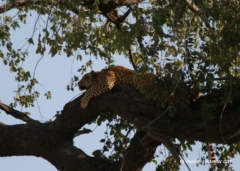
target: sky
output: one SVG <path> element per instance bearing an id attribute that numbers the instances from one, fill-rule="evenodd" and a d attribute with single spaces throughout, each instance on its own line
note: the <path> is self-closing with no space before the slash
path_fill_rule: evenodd
<path id="1" fill-rule="evenodd" d="M 90 58 L 93 62 L 93 70 L 98 71 L 106 67 L 105 62 L 92 56 L 87 56 L 83 54 L 83 61 L 77 61 L 72 58 L 67 58 L 64 53 L 57 55 L 53 58 L 47 52 L 37 66 L 35 76 L 41 85 L 36 85 L 35 89 L 41 93 L 40 97 L 33 108 L 29 108 L 27 109 L 18 107 L 15 109 L 22 111 L 27 111 L 31 113 L 30 117 L 39 121 L 44 122 L 51 120 L 54 120 L 54 116 L 56 112 L 62 110 L 63 106 L 81 93 L 76 86 L 74 92 L 66 90 L 66 87 L 70 81 L 72 74 L 79 75 L 81 74 L 76 71 L 80 66 L 85 64 Z M 31 156 L 9 157 L 0 158 L 0 171 L 13 171 L 17 170 L 22 171 L 40 171 L 44 170 L 49 171 L 56 171 L 56 168 L 42 158 Z M 94 150 L 101 149 L 102 145 L 99 141 L 100 139 L 104 138 L 104 133 L 106 129 L 104 125 L 99 127 L 95 125 L 87 125 L 84 127 L 93 130 L 93 132 L 89 134 L 85 134 L 74 139 L 74 144 L 83 150 L 86 154 L 91 155 Z M 0 101 L 3 103 L 8 104 L 13 101 L 14 92 L 17 88 L 17 84 L 15 80 L 15 73 L 9 73 L 9 67 L 4 65 L 0 58 Z M 34 23 L 37 17 L 37 13 L 32 13 L 32 17 L 28 19 L 27 25 L 21 25 L 21 28 L 11 32 L 12 34 L 12 41 L 16 48 L 20 48 L 31 36 L 33 31 Z M 33 73 L 35 67 L 37 62 L 42 56 L 35 54 L 36 46 L 30 46 L 30 55 L 23 64 L 23 67 Z M 14 118 L 2 111 L 0 113 L 0 122 L 10 125 L 18 124 L 22 124 L 23 122 Z M 198 143 L 189 154 L 189 158 L 185 158 L 185 160 L 196 160 L 202 155 L 200 142 Z M 122 65 L 131 69 L 132 68 L 128 60 L 123 56 L 114 56 L 116 66 L 117 65 Z M 210 165 L 196 167 L 196 165 L 188 163 L 189 167 L 193 170 L 197 171 L 208 170 Z M 159 151 L 168 152 L 163 146 L 160 146 L 155 153 L 161 157 L 156 159 L 159 164 L 164 156 Z M 149 163 L 144 167 L 143 171 L 155 170 L 156 165 L 153 163 Z M 48 100 L 42 95 L 48 90 L 52 92 L 52 99 Z M 238 165 L 239 157 L 233 160 L 235 169 L 240 168 L 240 163 Z M 187 170 L 186 166 L 182 165 L 180 170 Z M 16 11 L 12 11 L 6 14 L 16 14 Z M 33 40 L 37 41 L 37 37 Z M 1 50 L 3 50 L 1 46 Z"/>

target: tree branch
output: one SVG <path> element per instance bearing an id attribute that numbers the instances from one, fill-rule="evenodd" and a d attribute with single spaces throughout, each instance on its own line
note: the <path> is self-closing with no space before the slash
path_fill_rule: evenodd
<path id="1" fill-rule="evenodd" d="M 190 9 L 196 12 L 199 12 L 200 11 L 199 7 L 195 5 L 192 1 L 193 0 L 186 0 L 186 2 Z"/>
<path id="2" fill-rule="evenodd" d="M 170 118 L 168 112 L 155 122 L 151 124 L 151 127 L 159 131 L 159 133 L 165 134 L 175 138 L 184 139 L 191 139 L 198 140 L 204 142 L 209 141 L 215 143 L 224 143 L 220 135 L 219 124 L 220 119 L 219 114 L 221 113 L 222 107 L 219 103 L 217 109 L 208 114 L 211 119 L 205 119 L 202 114 L 202 105 L 206 102 L 211 103 L 213 98 L 219 99 L 218 95 L 223 93 L 222 90 L 213 90 L 214 94 L 210 94 L 206 96 L 202 96 L 194 101 L 190 101 L 189 109 L 183 109 L 179 106 L 175 106 L 175 110 L 174 117 Z M 119 85 L 109 92 L 103 95 L 94 98 L 90 101 L 89 106 L 85 109 L 95 108 L 99 113 L 108 111 L 112 113 L 118 113 L 122 118 L 126 119 L 131 123 L 133 123 L 135 119 L 139 117 L 143 120 L 145 120 L 149 123 L 167 110 L 157 106 L 157 103 L 151 100 L 147 99 L 143 96 L 130 87 L 122 85 Z M 240 97 L 227 105 L 228 107 L 225 111 L 223 115 L 222 125 L 223 131 L 222 129 L 223 135 L 233 134 L 239 130 L 240 120 Z M 238 141 L 240 137 L 236 136 L 235 138 L 228 141 L 227 143 L 233 143 Z M 128 107 L 126 110 L 126 105 Z"/>
<path id="3" fill-rule="evenodd" d="M 80 7 L 83 6 L 87 8 L 92 9 L 95 5 L 95 1 L 87 1 L 89 0 L 79 2 L 79 4 L 67 0 L 63 1 L 53 1 L 43 2 L 35 0 L 13 0 L 1 6 L 0 7 L 0 13 L 3 13 L 12 9 L 17 8 L 24 6 L 28 6 L 31 7 L 31 5 L 41 5 L 42 3 L 46 3 L 46 5 L 57 6 L 57 5 L 65 8 L 77 15 L 78 15 L 81 10 Z M 109 21 L 110 21 L 116 25 L 116 27 L 120 29 L 123 25 L 123 24 L 130 13 L 131 9 L 128 10 L 123 16 L 119 16 L 117 11 L 117 7 L 134 4 L 141 2 L 142 2 L 142 0 L 138 1 L 138 0 L 126 0 L 121 1 L 111 1 L 106 4 L 101 1 L 99 3 L 97 7 L 108 20 L 106 24 L 105 25 L 107 29 L 109 25 Z"/>
<path id="4" fill-rule="evenodd" d="M 108 31 L 109 21 L 110 21 L 115 24 L 118 29 L 122 28 L 123 24 L 130 13 L 131 12 L 131 8 L 127 10 L 129 11 L 125 12 L 126 13 L 122 16 L 119 15 L 118 12 L 117 8 L 109 12 L 107 12 L 103 11 L 103 15 L 107 17 L 108 20 L 106 24 L 105 25 L 105 26 Z"/>
<path id="5" fill-rule="evenodd" d="M 208 22 L 208 20 L 205 13 L 202 11 L 201 10 L 197 5 L 194 5 L 196 4 L 191 1 L 193 0 L 186 0 L 186 2 L 189 8 L 192 12 L 199 13 L 200 15 L 200 16 L 204 22 L 207 28 L 212 29 L 212 28 Z"/>
<path id="6" fill-rule="evenodd" d="M 0 156 L 27 155 L 32 155 L 44 158 L 54 165 L 57 168 L 61 170 L 65 169 L 71 171 L 76 171 L 80 170 L 89 171 L 102 170 L 121 171 L 140 171 L 145 164 L 150 160 L 160 142 L 166 140 L 164 136 L 186 140 L 186 139 L 197 140 L 205 142 L 224 143 L 221 137 L 219 127 L 219 119 L 220 109 L 207 114 L 211 115 L 211 119 L 204 119 L 202 109 L 203 101 L 211 100 L 210 96 L 202 96 L 195 101 L 190 103 L 189 107 L 184 109 L 179 106 L 175 106 L 175 112 L 173 117 L 167 113 L 155 121 L 148 127 L 144 130 L 138 131 L 132 139 L 130 145 L 123 154 L 123 160 L 114 162 L 106 159 L 91 157 L 85 154 L 84 152 L 73 145 L 74 134 L 86 124 L 96 119 L 101 113 L 108 112 L 110 114 L 117 114 L 132 124 L 137 117 L 146 122 L 144 125 L 151 122 L 163 113 L 166 109 L 161 108 L 157 103 L 151 100 L 147 99 L 133 88 L 128 85 L 118 85 L 110 91 L 100 96 L 92 98 L 87 108 L 84 109 L 80 107 L 80 102 L 81 96 L 66 104 L 58 117 L 52 122 L 40 123 L 38 127 L 28 124 L 17 125 L 9 126 L 0 124 L 0 137 L 1 145 Z M 228 141 L 226 143 L 235 143 L 239 142 L 240 136 L 237 132 L 240 130 L 240 97 L 234 100 L 224 112 L 222 122 L 222 132 Z M 1 106 L 4 111 L 12 111 Z M 166 144 L 171 144 L 168 137 Z M 222 90 L 215 90 L 220 92 Z"/>
<path id="7" fill-rule="evenodd" d="M 71 1 L 66 0 L 64 1 L 50 1 L 49 0 L 48 5 L 61 5 L 67 7 L 68 9 L 76 14 L 77 14 L 79 13 L 79 9 L 75 7 L 85 6 L 89 8 L 91 8 L 95 2 L 96 1 L 91 1 L 85 0 L 78 3 L 77 5 L 75 0 L 74 4 L 73 6 Z M 36 0 L 11 0 L 11 1 L 7 3 L 0 6 L 0 13 L 3 13 L 12 9 L 17 8 L 28 5 L 38 5 L 43 2 Z M 118 6 L 128 5 L 135 4 L 142 2 L 144 0 L 122 0 L 118 1 L 111 1 L 107 4 L 102 3 L 102 0 L 99 5 L 99 9 L 104 11 L 108 12 L 114 9 Z"/>
<path id="8" fill-rule="evenodd" d="M 3 13 L 10 10 L 14 8 L 16 8 L 27 5 L 31 4 L 35 4 L 38 0 L 15 0 L 15 1 L 13 0 L 1 6 L 0 7 L 0 13 Z"/>
<path id="9" fill-rule="evenodd" d="M 116 162 L 109 161 L 105 159 L 100 159 L 88 156 L 81 150 L 73 146 L 72 138 L 79 128 L 93 120 L 101 113 L 108 110 L 105 105 L 101 106 L 97 106 L 97 108 L 88 107 L 87 109 L 82 109 L 80 106 L 80 97 L 71 102 L 67 103 L 59 116 L 53 122 L 41 123 L 38 128 L 31 125 L 26 125 L 0 126 L 0 132 L 1 146 L 5 148 L 0 150 L 0 156 L 25 155 L 29 155 L 40 156 L 44 158 L 54 165 L 57 168 L 61 170 L 65 169 L 70 171 L 85 170 L 89 171 L 100 170 L 105 170 L 118 171 L 122 169 L 124 171 L 129 171 L 129 167 L 131 171 L 140 171 L 143 166 L 151 159 L 154 152 L 159 143 L 151 139 L 150 142 L 143 147 L 142 146 L 141 138 L 145 135 L 145 132 L 138 132 L 132 140 L 129 147 L 124 154 L 124 160 Z M 128 117 L 126 112 L 127 108 L 120 109 L 124 112 L 123 116 Z M 139 151 L 139 148 L 143 149 L 141 154 L 137 154 L 136 151 Z M 125 94 L 121 98 L 126 97 Z M 113 108 L 109 110 L 117 110 Z M 11 143 L 7 142 L 11 139 Z M 111 92 L 110 96 L 114 95 Z"/>
<path id="10" fill-rule="evenodd" d="M 36 127 L 31 125 L 24 125 L 0 126 L 0 134 L 1 146 L 0 155 L 1 157 L 6 156 L 16 156 L 31 155 L 43 158 L 47 160 L 57 168 L 64 168 L 69 171 L 77 171 L 81 170 L 88 171 L 99 171 L 100 166 L 103 164 L 109 164 L 107 160 L 94 158 L 87 155 L 81 150 L 77 148 L 73 145 L 73 142 L 65 139 L 59 134 L 56 132 L 49 132 L 49 128 L 48 130 L 46 126 L 50 123 L 43 123 L 40 127 Z M 100 165 L 99 163 L 103 163 Z"/>
<path id="11" fill-rule="evenodd" d="M 84 130 L 80 130 L 75 133 L 74 137 L 76 137 L 83 134 L 87 134 L 92 132 L 92 130 L 88 129 L 82 129 Z"/>
<path id="12" fill-rule="evenodd" d="M 180 164 L 180 158 L 179 149 L 172 143 L 171 138 L 170 136 L 163 134 L 161 134 L 158 130 L 154 130 L 149 123 L 139 118 L 136 118 L 134 121 L 134 126 L 135 126 L 137 130 L 143 130 L 147 133 L 145 134 L 152 139 L 164 144 L 164 145 L 169 151 L 172 155 L 178 164 Z M 150 126 L 147 126 L 148 125 Z"/>
<path id="13" fill-rule="evenodd" d="M 132 65 L 135 71 L 136 70 L 138 69 L 138 66 L 137 66 L 132 53 L 133 49 L 131 44 L 128 50 L 129 54 L 129 58 Z"/>
<path id="14" fill-rule="evenodd" d="M 12 108 L 9 106 L 0 102 L 0 109 L 1 109 L 7 113 L 7 114 L 11 115 L 16 118 L 28 123 L 33 125 L 37 126 L 41 123 L 37 121 L 32 119 L 25 114 Z"/>

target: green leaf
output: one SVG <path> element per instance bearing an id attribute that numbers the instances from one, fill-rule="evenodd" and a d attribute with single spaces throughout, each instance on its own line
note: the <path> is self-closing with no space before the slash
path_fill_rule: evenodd
<path id="1" fill-rule="evenodd" d="M 105 139 L 101 139 L 100 142 L 103 143 L 105 142 Z"/>
<path id="2" fill-rule="evenodd" d="M 151 161 L 156 165 L 159 163 L 154 159 L 154 160 Z"/>
<path id="3" fill-rule="evenodd" d="M 32 38 L 29 38 L 28 41 L 29 43 L 34 45 L 34 42 Z"/>
<path id="4" fill-rule="evenodd" d="M 50 50 L 51 57 L 54 57 L 58 51 L 57 48 L 52 46 Z"/>
<path id="5" fill-rule="evenodd" d="M 109 0 L 103 0 L 103 4 L 106 4 L 111 1 Z"/>
<path id="6" fill-rule="evenodd" d="M 58 34 L 54 35 L 56 36 L 56 41 L 60 44 L 64 43 L 63 42 L 62 36 L 61 38 Z"/>
<path id="7" fill-rule="evenodd" d="M 99 127 L 102 123 L 102 119 L 99 117 L 97 120 L 97 124 Z"/>

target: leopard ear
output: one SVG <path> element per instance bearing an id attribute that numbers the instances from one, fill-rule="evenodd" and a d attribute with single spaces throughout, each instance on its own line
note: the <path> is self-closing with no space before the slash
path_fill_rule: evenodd
<path id="1" fill-rule="evenodd" d="M 92 70 L 91 72 L 91 76 L 94 78 L 97 77 L 97 73 Z"/>

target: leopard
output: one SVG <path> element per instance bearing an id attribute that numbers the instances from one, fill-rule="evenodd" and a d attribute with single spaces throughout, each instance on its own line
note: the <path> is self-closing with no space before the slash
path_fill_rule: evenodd
<path id="1" fill-rule="evenodd" d="M 165 105 L 172 105 L 177 103 L 182 102 L 181 96 L 171 92 L 163 79 L 159 79 L 157 75 L 150 73 L 146 72 L 142 74 L 138 74 L 135 70 L 131 70 L 125 67 L 121 66 L 110 66 L 110 67 L 103 69 L 100 71 L 92 71 L 84 75 L 80 81 L 78 82 L 78 86 L 81 91 L 86 90 L 84 95 L 81 100 L 81 104 L 80 104 L 82 108 L 86 108 L 89 102 L 93 97 L 98 96 L 112 89 L 119 84 L 127 84 L 131 86 L 145 96 L 157 100 Z"/>
<path id="2" fill-rule="evenodd" d="M 81 91 L 86 90 L 85 94 L 81 99 L 80 107 L 86 108 L 89 102 L 93 97 L 98 96 L 113 89 L 116 85 L 121 84 L 128 84 L 145 96 L 152 99 L 155 95 L 155 100 L 166 105 L 173 105 L 184 102 L 184 95 L 178 92 L 173 93 L 173 91 L 169 90 L 169 87 L 164 80 L 160 78 L 156 75 L 151 73 L 146 72 L 139 76 L 135 70 L 131 70 L 125 67 L 121 66 L 110 66 L 110 67 L 103 69 L 100 71 L 92 71 L 84 75 L 80 81 L 78 82 L 78 86 Z M 215 157 L 213 148 L 211 143 L 207 143 L 208 159 L 215 161 Z M 216 165 L 214 162 L 211 166 L 214 169 Z"/>

